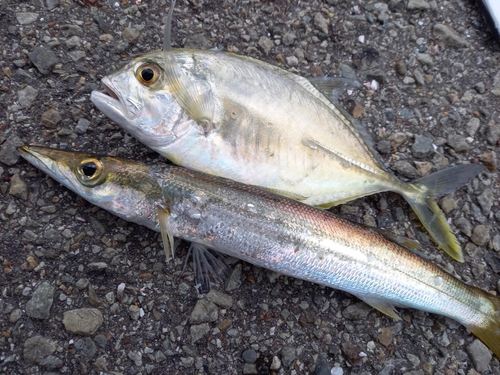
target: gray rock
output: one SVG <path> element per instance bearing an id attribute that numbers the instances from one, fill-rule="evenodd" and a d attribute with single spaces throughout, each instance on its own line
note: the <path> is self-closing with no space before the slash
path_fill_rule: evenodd
<path id="1" fill-rule="evenodd" d="M 98 309 L 92 308 L 83 308 L 81 309 L 71 310 L 64 313 L 63 319 L 63 323 L 65 328 L 67 332 L 86 336 L 94 334 L 97 330 L 103 323 L 103 318 L 102 314 Z"/>
<path id="2" fill-rule="evenodd" d="M 430 9 L 430 5 L 427 1 L 421 0 L 409 0 L 407 7 L 408 10 L 428 10 Z"/>
<path id="3" fill-rule="evenodd" d="M 224 293 L 212 289 L 206 296 L 208 301 L 212 302 L 217 305 L 224 308 L 230 308 L 233 304 L 233 298 L 230 296 Z"/>
<path id="4" fill-rule="evenodd" d="M 339 71 L 342 77 L 351 79 L 356 80 L 357 78 L 355 70 L 350 66 L 346 64 L 342 63 L 340 64 L 339 65 Z"/>
<path id="5" fill-rule="evenodd" d="M 122 33 L 122 38 L 126 41 L 130 43 L 136 43 L 140 35 L 140 33 L 138 29 L 128 27 L 124 29 Z"/>
<path id="6" fill-rule="evenodd" d="M 293 45 L 294 42 L 296 38 L 296 35 L 293 33 L 289 32 L 285 34 L 282 39 L 284 45 L 288 46 Z"/>
<path id="7" fill-rule="evenodd" d="M 323 17 L 322 13 L 318 12 L 317 12 L 314 18 L 314 25 L 323 33 L 328 35 L 328 21 Z"/>
<path id="8" fill-rule="evenodd" d="M 409 162 L 403 160 L 399 160 L 395 162 L 391 168 L 395 171 L 410 179 L 414 179 L 420 176 L 420 175 L 416 169 L 416 168 L 412 166 Z"/>
<path id="9" fill-rule="evenodd" d="M 372 309 L 370 306 L 363 302 L 359 302 L 350 305 L 342 311 L 342 314 L 344 318 L 351 320 L 361 320 L 366 319 L 369 313 Z"/>
<path id="10" fill-rule="evenodd" d="M 76 62 L 77 61 L 81 59 L 86 57 L 86 56 L 85 52 L 80 50 L 76 50 L 76 51 L 69 52 L 68 54 L 72 60 Z"/>
<path id="11" fill-rule="evenodd" d="M 255 362 L 257 359 L 257 353 L 255 350 L 251 349 L 247 349 L 242 353 L 242 357 L 245 362 L 250 363 L 255 363 Z"/>
<path id="12" fill-rule="evenodd" d="M 28 196 L 28 189 L 26 183 L 20 178 L 19 174 L 14 174 L 11 179 L 10 182 L 9 194 L 13 196 L 22 200 L 27 200 Z"/>
<path id="13" fill-rule="evenodd" d="M 133 320 L 138 320 L 140 319 L 140 315 L 141 309 L 139 306 L 135 305 L 130 305 L 129 308 L 129 315 L 132 319 Z"/>
<path id="14" fill-rule="evenodd" d="M 333 373 L 330 371 L 330 367 L 329 365 L 325 360 L 321 359 L 319 359 L 316 364 L 314 371 L 314 375 L 330 375 Z"/>
<path id="15" fill-rule="evenodd" d="M 41 117 L 41 124 L 48 128 L 56 128 L 58 124 L 62 121 L 62 117 L 59 112 L 55 109 L 51 108 L 43 113 Z"/>
<path id="16" fill-rule="evenodd" d="M 37 319 L 48 319 L 50 316 L 50 311 L 53 301 L 54 294 L 55 288 L 51 284 L 47 282 L 42 282 L 34 292 L 32 298 L 27 302 L 26 307 L 26 312 L 29 317 Z"/>
<path id="17" fill-rule="evenodd" d="M 456 152 L 465 152 L 469 150 L 470 146 L 465 138 L 459 135 L 455 134 L 451 134 L 450 136 L 449 134 L 447 141 L 448 145 L 452 147 Z"/>
<path id="18" fill-rule="evenodd" d="M 470 237 L 472 233 L 472 226 L 470 222 L 470 221 L 463 217 L 461 217 L 454 220 L 454 224 L 459 228 L 461 232 L 465 234 L 466 236 Z"/>
<path id="19" fill-rule="evenodd" d="M 466 128 L 467 132 L 470 136 L 474 136 L 479 128 L 480 126 L 480 121 L 478 118 L 474 117 L 469 120 L 470 121 L 466 124 Z"/>
<path id="20" fill-rule="evenodd" d="M 498 234 L 494 236 L 492 241 L 493 249 L 498 252 L 500 251 L 500 234 L 499 236 Z"/>
<path id="21" fill-rule="evenodd" d="M 490 189 L 485 189 L 483 193 L 477 197 L 478 201 L 478 202 L 481 207 L 483 214 L 487 215 L 489 214 L 494 203 L 494 198 L 493 191 Z"/>
<path id="22" fill-rule="evenodd" d="M 406 357 L 414 367 L 420 366 L 419 365 L 421 361 L 418 357 L 410 353 L 406 355 Z"/>
<path id="23" fill-rule="evenodd" d="M 29 59 L 36 67 L 41 74 L 46 75 L 50 73 L 55 65 L 58 63 L 58 59 L 53 51 L 41 46 L 37 46 L 29 55 Z"/>
<path id="24" fill-rule="evenodd" d="M 46 0 L 46 5 L 48 10 L 50 11 L 50 10 L 54 9 L 60 5 L 60 4 L 59 0 Z"/>
<path id="25" fill-rule="evenodd" d="M 418 85 L 423 86 L 425 85 L 425 79 L 423 73 L 420 69 L 416 69 L 413 71 L 413 75 L 415 80 Z"/>
<path id="26" fill-rule="evenodd" d="M 449 214 L 449 213 L 457 208 L 457 204 L 453 196 L 449 195 L 444 197 L 439 202 L 441 207 L 445 214 Z"/>
<path id="27" fill-rule="evenodd" d="M 190 316 L 190 322 L 195 323 L 212 322 L 218 319 L 218 309 L 216 305 L 208 300 L 203 299 L 198 301 Z"/>
<path id="28" fill-rule="evenodd" d="M 487 263 L 492 269 L 495 273 L 500 273 L 500 257 L 497 256 L 489 253 L 484 258 Z"/>
<path id="29" fill-rule="evenodd" d="M 17 95 L 20 108 L 27 108 L 32 105 L 36 98 L 38 94 L 38 90 L 37 90 L 32 87 L 28 85 L 24 88 L 18 91 Z"/>
<path id="30" fill-rule="evenodd" d="M 475 227 L 472 232 L 471 238 L 472 242 L 479 246 L 483 246 L 490 241 L 490 230 L 488 226 L 479 224 Z"/>
<path id="31" fill-rule="evenodd" d="M 191 342 L 194 343 L 196 342 L 210 332 L 210 327 L 209 323 L 201 323 L 203 324 L 196 325 L 192 325 L 190 328 Z"/>
<path id="32" fill-rule="evenodd" d="M 12 323 L 16 323 L 22 316 L 22 310 L 18 309 L 16 309 L 12 311 L 9 317 L 9 322 Z M 1 314 L 1 309 L 0 312 Z"/>
<path id="33" fill-rule="evenodd" d="M 86 362 L 87 362 L 92 359 L 95 355 L 97 350 L 95 344 L 92 339 L 88 337 L 83 337 L 85 338 L 80 338 L 76 340 L 74 344 L 74 348 L 76 349 L 78 355 Z"/>
<path id="34" fill-rule="evenodd" d="M 245 363 L 243 369 L 243 374 L 245 375 L 249 375 L 258 374 L 257 367 L 255 364 L 251 363 Z"/>
<path id="35" fill-rule="evenodd" d="M 233 269 L 231 273 L 226 282 L 225 289 L 227 292 L 231 291 L 240 287 L 241 283 L 241 278 L 242 268 L 241 264 L 237 264 Z"/>
<path id="36" fill-rule="evenodd" d="M 279 370 L 281 367 L 281 361 L 278 356 L 273 356 L 273 359 L 271 363 L 270 369 L 273 370 Z"/>
<path id="37" fill-rule="evenodd" d="M 72 49 L 80 46 L 81 42 L 81 38 L 80 37 L 75 35 L 67 39 L 65 43 L 68 48 Z"/>
<path id="38" fill-rule="evenodd" d="M 281 349 L 282 359 L 283 364 L 287 369 L 292 363 L 296 357 L 296 348 L 286 346 Z"/>
<path id="39" fill-rule="evenodd" d="M 487 141 L 492 145 L 496 145 L 500 139 L 500 126 L 498 125 L 492 125 L 487 128 Z"/>
<path id="40" fill-rule="evenodd" d="M 39 362 L 39 366 L 49 369 L 54 369 L 61 368 L 63 365 L 63 361 L 59 358 L 56 357 L 52 355 L 50 355 L 45 358 Z"/>
<path id="41" fill-rule="evenodd" d="M 26 340 L 24 344 L 23 356 L 24 360 L 30 363 L 38 364 L 51 354 L 56 350 L 56 345 L 47 339 L 41 336 L 35 336 Z"/>
<path id="42" fill-rule="evenodd" d="M 263 36 L 259 38 L 258 44 L 264 51 L 267 56 L 274 45 L 273 41 L 269 38 L 265 36 Z"/>
<path id="43" fill-rule="evenodd" d="M 16 14 L 16 18 L 19 24 L 24 25 L 26 25 L 35 22 L 37 19 L 39 14 L 38 13 L 28 12 L 19 12 L 17 13 Z"/>
<path id="44" fill-rule="evenodd" d="M 417 56 L 417 59 L 421 64 L 426 65 L 432 67 L 434 64 L 432 57 L 428 54 L 419 53 Z"/>
<path id="45" fill-rule="evenodd" d="M 193 48 L 204 49 L 208 49 L 212 48 L 212 42 L 202 33 L 195 33 L 192 35 L 187 36 L 184 45 L 185 48 Z"/>
<path id="46" fill-rule="evenodd" d="M 424 158 L 430 155 L 434 152 L 433 141 L 433 140 L 427 137 L 419 135 L 415 135 L 415 140 L 412 146 L 412 153 L 414 157 L 419 158 Z"/>
<path id="47" fill-rule="evenodd" d="M 469 46 L 469 43 L 464 39 L 459 36 L 457 32 L 448 26 L 441 24 L 435 24 L 433 28 L 433 34 L 435 38 L 443 43 L 443 45 L 452 48 L 465 48 Z"/>
<path id="48" fill-rule="evenodd" d="M 297 57 L 295 56 L 287 56 L 286 59 L 287 65 L 291 67 L 296 66 L 298 66 L 299 61 Z"/>
<path id="49" fill-rule="evenodd" d="M 492 358 L 492 355 L 488 348 L 479 340 L 475 339 L 471 344 L 467 346 L 466 350 L 473 363 L 476 370 L 481 373 L 488 370 L 489 364 Z"/>
<path id="50" fill-rule="evenodd" d="M 60 28 L 62 35 L 66 38 L 68 38 L 76 35 L 78 36 L 82 36 L 83 34 L 83 30 L 78 25 L 66 24 L 67 25 L 62 25 Z"/>
<path id="51" fill-rule="evenodd" d="M 129 351 L 128 353 L 128 357 L 133 361 L 135 365 L 139 367 L 142 366 L 142 353 L 139 351 Z"/>
<path id="52" fill-rule="evenodd" d="M 484 82 L 479 82 L 474 85 L 474 89 L 480 94 L 483 94 L 485 91 L 485 86 Z"/>
<path id="53" fill-rule="evenodd" d="M 500 96 L 500 70 L 495 74 L 491 88 L 491 93 L 495 95 L 496 96 Z"/>

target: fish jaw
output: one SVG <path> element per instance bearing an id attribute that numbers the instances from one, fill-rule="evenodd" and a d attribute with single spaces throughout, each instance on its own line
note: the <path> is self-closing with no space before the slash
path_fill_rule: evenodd
<path id="1" fill-rule="evenodd" d="M 25 145 L 17 149 L 21 156 L 33 165 L 66 187 L 90 202 L 128 221 L 136 223 L 158 231 L 158 226 L 156 210 L 156 205 L 161 196 L 161 190 L 154 172 L 149 168 L 140 163 L 123 159 L 71 151 L 61 150 L 38 146 Z M 87 179 L 84 169 L 93 163 L 98 164 L 99 174 L 95 179 Z"/>

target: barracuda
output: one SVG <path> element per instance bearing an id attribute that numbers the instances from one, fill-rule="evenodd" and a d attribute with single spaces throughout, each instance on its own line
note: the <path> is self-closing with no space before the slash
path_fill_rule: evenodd
<path id="1" fill-rule="evenodd" d="M 266 188 L 307 204 L 326 208 L 364 196 L 385 191 L 396 191 L 406 199 L 438 246 L 456 260 L 464 261 L 460 245 L 435 199 L 452 192 L 480 172 L 484 167 L 468 165 L 440 172 L 409 183 L 403 182 L 386 170 L 354 121 L 336 102 L 330 100 L 322 93 L 332 88 L 328 80 L 314 86 L 309 80 L 259 60 L 224 52 L 187 49 L 170 49 L 169 32 L 173 12 L 169 12 L 165 50 L 147 54 L 134 59 L 121 69 L 103 78 L 104 92 L 94 91 L 90 97 L 96 107 L 144 144 L 179 165 L 203 172 Z"/>
<path id="2" fill-rule="evenodd" d="M 174 166 L 150 167 L 134 161 L 34 146 L 24 146 L 18 150 L 26 160 L 87 200 L 125 219 L 162 232 L 163 238 L 171 244 L 173 236 L 206 246 L 223 253 L 280 273 L 348 292 L 395 319 L 399 319 L 394 306 L 414 308 L 450 317 L 464 325 L 500 358 L 500 299 L 475 287 L 467 285 L 442 270 L 375 232 L 327 212 L 254 187 Z"/>

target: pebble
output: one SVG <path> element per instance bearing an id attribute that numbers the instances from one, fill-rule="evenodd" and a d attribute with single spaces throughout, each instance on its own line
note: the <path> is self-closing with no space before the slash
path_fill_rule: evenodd
<path id="1" fill-rule="evenodd" d="M 37 90 L 32 87 L 28 85 L 24 88 L 18 91 L 17 95 L 18 97 L 18 102 L 20 106 L 20 109 L 27 108 L 34 102 L 38 94 L 38 90 Z"/>
<path id="2" fill-rule="evenodd" d="M 190 316 L 189 321 L 196 324 L 200 323 L 217 321 L 219 313 L 217 306 L 213 303 L 204 299 L 200 299 L 196 304 Z"/>
<path id="3" fill-rule="evenodd" d="M 97 350 L 96 346 L 92 339 L 88 337 L 84 337 L 76 340 L 74 344 L 74 348 L 76 349 L 78 355 L 86 362 L 90 361 L 95 355 Z"/>
<path id="4" fill-rule="evenodd" d="M 281 367 L 281 361 L 278 356 L 273 356 L 273 358 L 271 364 L 270 369 L 276 371 L 280 369 Z"/>
<path id="5" fill-rule="evenodd" d="M 434 64 L 433 60 L 431 55 L 422 53 L 418 53 L 420 54 L 417 54 L 417 59 L 421 64 L 426 65 L 430 67 L 432 67 Z"/>
<path id="6" fill-rule="evenodd" d="M 80 335 L 86 336 L 94 334 L 97 330 L 103 323 L 103 318 L 102 314 L 98 309 L 92 308 L 83 308 L 81 309 L 72 310 L 64 312 L 63 320 L 63 324 L 67 332 Z"/>
<path id="7" fill-rule="evenodd" d="M 24 360 L 30 363 L 36 364 L 40 364 L 44 359 L 53 353 L 56 349 L 56 345 L 51 341 L 41 336 L 34 336 L 27 339 L 24 344 L 23 356 Z"/>
<path id="8" fill-rule="evenodd" d="M 359 354 L 360 352 L 359 348 L 354 345 L 353 343 L 349 342 L 345 342 L 341 344 L 341 346 L 342 352 L 346 358 L 350 363 L 354 365 L 360 362 L 362 359 Z"/>
<path id="9" fill-rule="evenodd" d="M 62 121 L 62 117 L 59 112 L 55 109 L 51 108 L 43 113 L 41 117 L 41 121 L 42 125 L 48 128 L 56 128 L 58 124 Z"/>
<path id="10" fill-rule="evenodd" d="M 416 168 L 412 166 L 409 162 L 402 160 L 398 160 L 392 165 L 391 169 L 392 169 L 397 172 L 408 178 L 413 179 L 414 179 L 420 176 L 420 175 L 416 169 Z"/>
<path id="11" fill-rule="evenodd" d="M 82 118 L 81 117 L 78 121 L 77 125 L 75 128 L 75 133 L 80 134 L 85 134 L 87 131 L 91 123 L 89 120 Z"/>
<path id="12" fill-rule="evenodd" d="M 142 366 L 142 353 L 139 351 L 129 351 L 127 355 L 128 355 L 129 359 L 131 359 L 134 363 L 135 365 L 139 367 Z"/>
<path id="13" fill-rule="evenodd" d="M 328 21 L 323 17 L 322 13 L 318 12 L 317 12 L 314 18 L 314 24 L 319 30 L 325 34 L 329 35 L 328 28 Z"/>
<path id="14" fill-rule="evenodd" d="M 419 366 L 420 362 L 421 362 L 419 358 L 416 356 L 412 354 L 408 353 L 406 356 L 406 357 L 414 367 L 415 367 Z"/>
<path id="15" fill-rule="evenodd" d="M 49 369 L 54 369 L 61 368 L 63 365 L 63 361 L 59 358 L 56 357 L 52 355 L 50 355 L 45 358 L 39 362 L 39 366 Z M 45 372 L 46 375 L 49 372 Z"/>
<path id="16" fill-rule="evenodd" d="M 414 161 L 415 166 L 420 176 L 427 176 L 431 171 L 433 167 L 433 164 L 430 162 L 426 162 Z"/>
<path id="17" fill-rule="evenodd" d="M 29 58 L 31 62 L 35 65 L 38 70 L 42 75 L 46 75 L 50 73 L 59 60 L 53 51 L 44 47 L 38 46 L 29 54 Z"/>
<path id="18" fill-rule="evenodd" d="M 20 174 L 14 174 L 11 178 L 10 183 L 9 194 L 13 196 L 22 200 L 27 200 L 28 196 L 28 189 L 27 184 L 23 181 L 19 175 Z"/>
<path id="19" fill-rule="evenodd" d="M 408 10 L 429 10 L 430 8 L 430 6 L 428 2 L 423 0 L 409 0 L 407 7 Z"/>
<path id="20" fill-rule="evenodd" d="M 288 32 L 283 36 L 282 40 L 284 45 L 289 46 L 294 44 L 296 37 L 296 36 L 294 33 Z"/>
<path id="21" fill-rule="evenodd" d="M 80 50 L 76 50 L 76 51 L 69 52 L 68 55 L 71 59 L 75 62 L 81 59 L 86 57 L 86 53 L 85 52 Z"/>
<path id="22" fill-rule="evenodd" d="M 26 307 L 26 312 L 29 317 L 37 319 L 48 319 L 50 316 L 50 310 L 52 306 L 55 288 L 48 282 L 44 282 L 39 285 L 34 292 L 32 298 L 27 302 Z"/>
<path id="23" fill-rule="evenodd" d="M 264 51 L 267 56 L 274 45 L 273 41 L 269 38 L 265 36 L 261 36 L 258 42 L 258 44 Z"/>
<path id="24" fill-rule="evenodd" d="M 287 65 L 291 67 L 298 66 L 299 62 L 298 58 L 295 56 L 287 56 L 286 59 Z"/>
<path id="25" fill-rule="evenodd" d="M 330 367 L 326 361 L 322 359 L 319 359 L 316 364 L 314 372 L 314 375 L 331 375 Z"/>
<path id="26" fill-rule="evenodd" d="M 206 335 L 210 332 L 210 327 L 209 323 L 201 323 L 203 324 L 195 325 L 191 325 L 190 328 L 191 342 L 194 343 Z"/>
<path id="27" fill-rule="evenodd" d="M 296 350 L 294 347 L 284 346 L 281 351 L 283 365 L 287 368 L 290 366 L 296 357 Z"/>
<path id="28" fill-rule="evenodd" d="M 456 202 L 453 196 L 449 195 L 444 197 L 439 202 L 441 207 L 445 214 L 449 214 L 450 212 L 454 210 L 458 207 Z"/>
<path id="29" fill-rule="evenodd" d="M 243 369 L 243 374 L 247 374 L 250 375 L 254 374 L 258 374 L 257 368 L 255 364 L 251 363 L 245 363 Z"/>
<path id="30" fill-rule="evenodd" d="M 140 34 L 139 30 L 132 28 L 128 27 L 123 30 L 121 35 L 124 40 L 130 43 L 136 43 L 138 39 Z"/>
<path id="31" fill-rule="evenodd" d="M 417 84 L 421 86 L 424 86 L 426 82 L 425 81 L 424 75 L 422 71 L 419 69 L 415 69 L 413 72 L 413 76 Z"/>
<path id="32" fill-rule="evenodd" d="M 255 350 L 251 349 L 247 349 L 242 353 L 242 357 L 245 362 L 250 363 L 255 363 L 255 362 L 257 359 L 257 353 Z"/>
<path id="33" fill-rule="evenodd" d="M 208 301 L 212 302 L 217 305 L 224 308 L 230 308 L 233 304 L 233 298 L 230 296 L 226 294 L 216 290 L 212 289 L 207 295 L 206 297 Z"/>
<path id="34" fill-rule="evenodd" d="M 226 282 L 225 289 L 228 292 L 239 288 L 241 284 L 241 279 L 242 267 L 241 263 L 238 263 L 233 269 L 231 273 Z"/>
<path id="35" fill-rule="evenodd" d="M 480 225 L 475 226 L 472 232 L 471 239 L 475 244 L 479 246 L 483 246 L 490 241 L 490 230 L 488 226 L 480 224 Z"/>
<path id="36" fill-rule="evenodd" d="M 470 221 L 463 217 L 461 217 L 454 220 L 454 224 L 459 228 L 461 232 L 465 234 L 466 236 L 470 237 L 472 233 L 472 227 Z"/>
<path id="37" fill-rule="evenodd" d="M 493 82 L 491 86 L 491 93 L 496 96 L 500 96 L 500 69 L 495 75 L 493 79 Z"/>
<path id="38" fill-rule="evenodd" d="M 494 195 L 492 190 L 490 189 L 485 189 L 483 193 L 477 197 L 478 201 L 484 215 L 488 215 L 489 214 L 494 203 Z"/>
<path id="39" fill-rule="evenodd" d="M 382 154 L 387 154 L 391 153 L 391 145 L 390 141 L 383 139 L 378 142 L 377 143 L 376 147 L 378 152 Z"/>
<path id="40" fill-rule="evenodd" d="M 415 140 L 412 146 L 412 153 L 414 157 L 419 158 L 424 158 L 430 155 L 434 152 L 433 140 L 427 137 L 419 135 L 415 135 Z"/>
<path id="41" fill-rule="evenodd" d="M 83 31 L 81 27 L 77 25 L 69 24 L 64 24 L 66 25 L 61 25 L 60 29 L 62 34 L 65 38 L 68 38 L 74 36 L 81 36 L 83 35 Z"/>
<path id="42" fill-rule="evenodd" d="M 469 43 L 465 39 L 461 38 L 455 30 L 450 27 L 443 24 L 434 24 L 433 30 L 433 34 L 436 39 L 440 41 L 446 46 L 452 48 L 465 48 L 469 46 Z"/>
<path id="43" fill-rule="evenodd" d="M 12 323 L 16 323 L 22 316 L 22 310 L 18 309 L 16 309 L 12 311 L 9 317 L 9 322 Z"/>
<path id="44" fill-rule="evenodd" d="M 500 273 L 500 257 L 497 256 L 489 253 L 484 258 L 487 263 L 492 269 L 495 273 Z"/>
<path id="45" fill-rule="evenodd" d="M 492 125 L 487 128 L 487 141 L 492 145 L 496 145 L 500 139 L 500 125 Z"/>
<path id="46" fill-rule="evenodd" d="M 473 363 L 476 370 L 481 373 L 488 370 L 489 364 L 492 358 L 492 355 L 488 348 L 487 348 L 480 340 L 476 339 L 466 347 L 467 352 Z"/>
<path id="47" fill-rule="evenodd" d="M 479 160 L 485 165 L 490 172 L 495 172 L 497 168 L 497 157 L 495 152 L 493 151 L 486 151 L 479 156 Z"/>
<path id="48" fill-rule="evenodd" d="M 350 305 L 342 311 L 342 316 L 347 319 L 356 321 L 357 320 L 364 320 L 372 309 L 370 306 L 363 302 L 359 302 Z"/>
<path id="49" fill-rule="evenodd" d="M 19 24 L 24 25 L 30 24 L 36 21 L 39 15 L 38 13 L 28 12 L 19 12 L 17 13 L 16 14 L 16 18 L 19 23 Z"/>
<path id="50" fill-rule="evenodd" d="M 391 344 L 393 339 L 393 335 L 391 329 L 386 327 L 381 329 L 381 333 L 378 336 L 378 340 L 383 346 L 387 347 Z"/>
<path id="51" fill-rule="evenodd" d="M 493 248 L 495 251 L 500 252 L 500 235 L 496 234 L 498 235 L 495 235 L 492 242 Z"/>
<path id="52" fill-rule="evenodd" d="M 465 152 L 469 150 L 470 150 L 470 146 L 467 142 L 466 138 L 456 134 L 450 134 L 448 137 L 447 141 L 448 145 L 452 147 L 456 152 Z"/>
<path id="53" fill-rule="evenodd" d="M 469 135 L 471 137 L 475 135 L 480 126 L 480 121 L 478 118 L 474 117 L 470 119 L 466 125 L 466 130 Z"/>

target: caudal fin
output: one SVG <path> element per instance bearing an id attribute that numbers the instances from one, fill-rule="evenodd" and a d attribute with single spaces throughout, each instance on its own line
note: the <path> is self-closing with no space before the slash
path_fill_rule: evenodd
<path id="1" fill-rule="evenodd" d="M 500 358 L 500 300 L 498 297 L 491 295 L 487 293 L 484 293 L 487 300 L 493 305 L 493 309 L 492 313 L 487 316 L 484 322 L 481 326 L 471 326 L 466 327 L 487 346 L 489 347 L 498 358 Z"/>
<path id="2" fill-rule="evenodd" d="M 430 235 L 438 246 L 454 259 L 460 262 L 464 262 L 462 251 L 458 241 L 451 229 L 444 214 L 441 210 L 436 202 L 436 198 L 451 193 L 468 182 L 486 168 L 480 164 L 467 164 L 445 169 L 419 179 L 411 183 L 419 190 L 424 190 L 423 194 L 408 195 L 404 195 L 406 199 Z M 423 187 L 423 189 L 418 189 L 418 186 Z"/>

